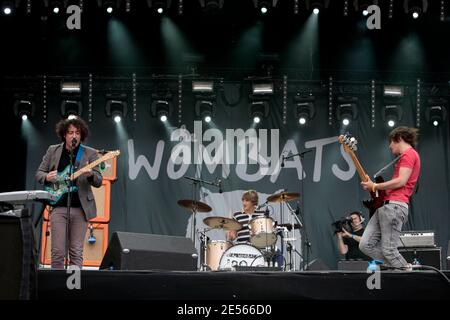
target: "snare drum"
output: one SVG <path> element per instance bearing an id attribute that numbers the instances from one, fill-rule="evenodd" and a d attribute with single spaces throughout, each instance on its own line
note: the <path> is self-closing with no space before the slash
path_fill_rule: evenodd
<path id="1" fill-rule="evenodd" d="M 260 248 L 265 248 L 273 245 L 276 243 L 277 239 L 275 231 L 275 225 L 274 221 L 271 217 L 261 216 L 263 217 L 258 217 L 251 219 L 248 225 L 250 230 L 250 241 L 255 247 Z"/>
<path id="2" fill-rule="evenodd" d="M 220 261 L 222 256 L 224 252 L 232 246 L 232 243 L 228 241 L 222 240 L 213 240 L 208 242 L 207 246 L 206 259 L 206 265 L 212 270 L 218 270 Z"/>
<path id="3" fill-rule="evenodd" d="M 261 251 L 255 247 L 247 244 L 237 244 L 225 251 L 220 260 L 219 268 L 223 270 L 224 269 L 228 269 L 234 266 L 251 266 L 256 267 L 265 266 L 265 260 L 263 255 Z"/>

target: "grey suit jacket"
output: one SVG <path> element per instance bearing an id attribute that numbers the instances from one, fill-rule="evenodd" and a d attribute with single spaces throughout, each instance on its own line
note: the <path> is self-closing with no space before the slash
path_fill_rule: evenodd
<path id="1" fill-rule="evenodd" d="M 97 215 L 96 205 L 91 186 L 99 188 L 102 184 L 102 176 L 98 166 L 92 170 L 93 176 L 91 183 L 83 174 L 76 179 L 76 185 L 78 188 L 78 193 L 81 204 L 87 220 L 94 219 Z M 51 171 L 57 170 L 64 145 L 63 143 L 55 145 L 51 145 L 44 156 L 35 176 L 39 183 L 44 184 L 46 175 Z M 83 155 L 78 166 L 79 169 L 94 161 L 99 157 L 95 149 L 83 145 L 85 148 Z"/>

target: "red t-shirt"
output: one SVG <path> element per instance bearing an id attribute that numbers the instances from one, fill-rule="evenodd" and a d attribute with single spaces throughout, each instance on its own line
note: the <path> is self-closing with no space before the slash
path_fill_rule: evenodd
<path id="1" fill-rule="evenodd" d="M 401 167 L 411 168 L 412 172 L 407 182 L 403 187 L 396 189 L 386 190 L 385 200 L 399 201 L 409 203 L 409 199 L 413 192 L 419 176 L 420 170 L 420 159 L 419 155 L 415 149 L 411 147 L 402 154 L 400 159 L 395 165 L 392 179 L 399 177 L 399 171 Z"/>

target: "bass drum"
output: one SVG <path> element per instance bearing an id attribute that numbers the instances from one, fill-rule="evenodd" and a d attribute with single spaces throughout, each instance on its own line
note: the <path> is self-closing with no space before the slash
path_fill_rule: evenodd
<path id="1" fill-rule="evenodd" d="M 235 266 L 249 266 L 256 267 L 265 266 L 265 260 L 263 255 L 261 251 L 255 247 L 251 245 L 245 244 L 238 244 L 233 246 L 224 252 L 220 260 L 219 269 L 228 269 Z"/>

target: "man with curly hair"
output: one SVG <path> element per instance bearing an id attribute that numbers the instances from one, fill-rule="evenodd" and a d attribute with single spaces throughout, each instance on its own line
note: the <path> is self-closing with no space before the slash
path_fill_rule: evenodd
<path id="1" fill-rule="evenodd" d="M 68 193 L 64 194 L 51 210 L 50 218 L 51 234 L 51 266 L 55 269 L 63 269 L 66 257 L 72 266 L 77 266 L 81 269 L 83 262 L 83 245 L 88 225 L 88 221 L 96 217 L 96 205 L 91 186 L 99 188 L 102 184 L 102 175 L 96 166 L 94 169 L 83 169 L 82 174 L 74 182 L 75 189 L 70 194 L 70 217 L 68 213 Z M 58 176 L 58 172 L 64 171 L 70 164 L 71 155 L 74 162 L 74 172 L 99 158 L 96 150 L 81 144 L 89 135 L 88 125 L 80 118 L 60 120 L 56 126 L 57 136 L 61 139 L 61 143 L 49 147 L 35 175 L 38 182 L 42 184 L 51 184 L 55 182 Z"/>

